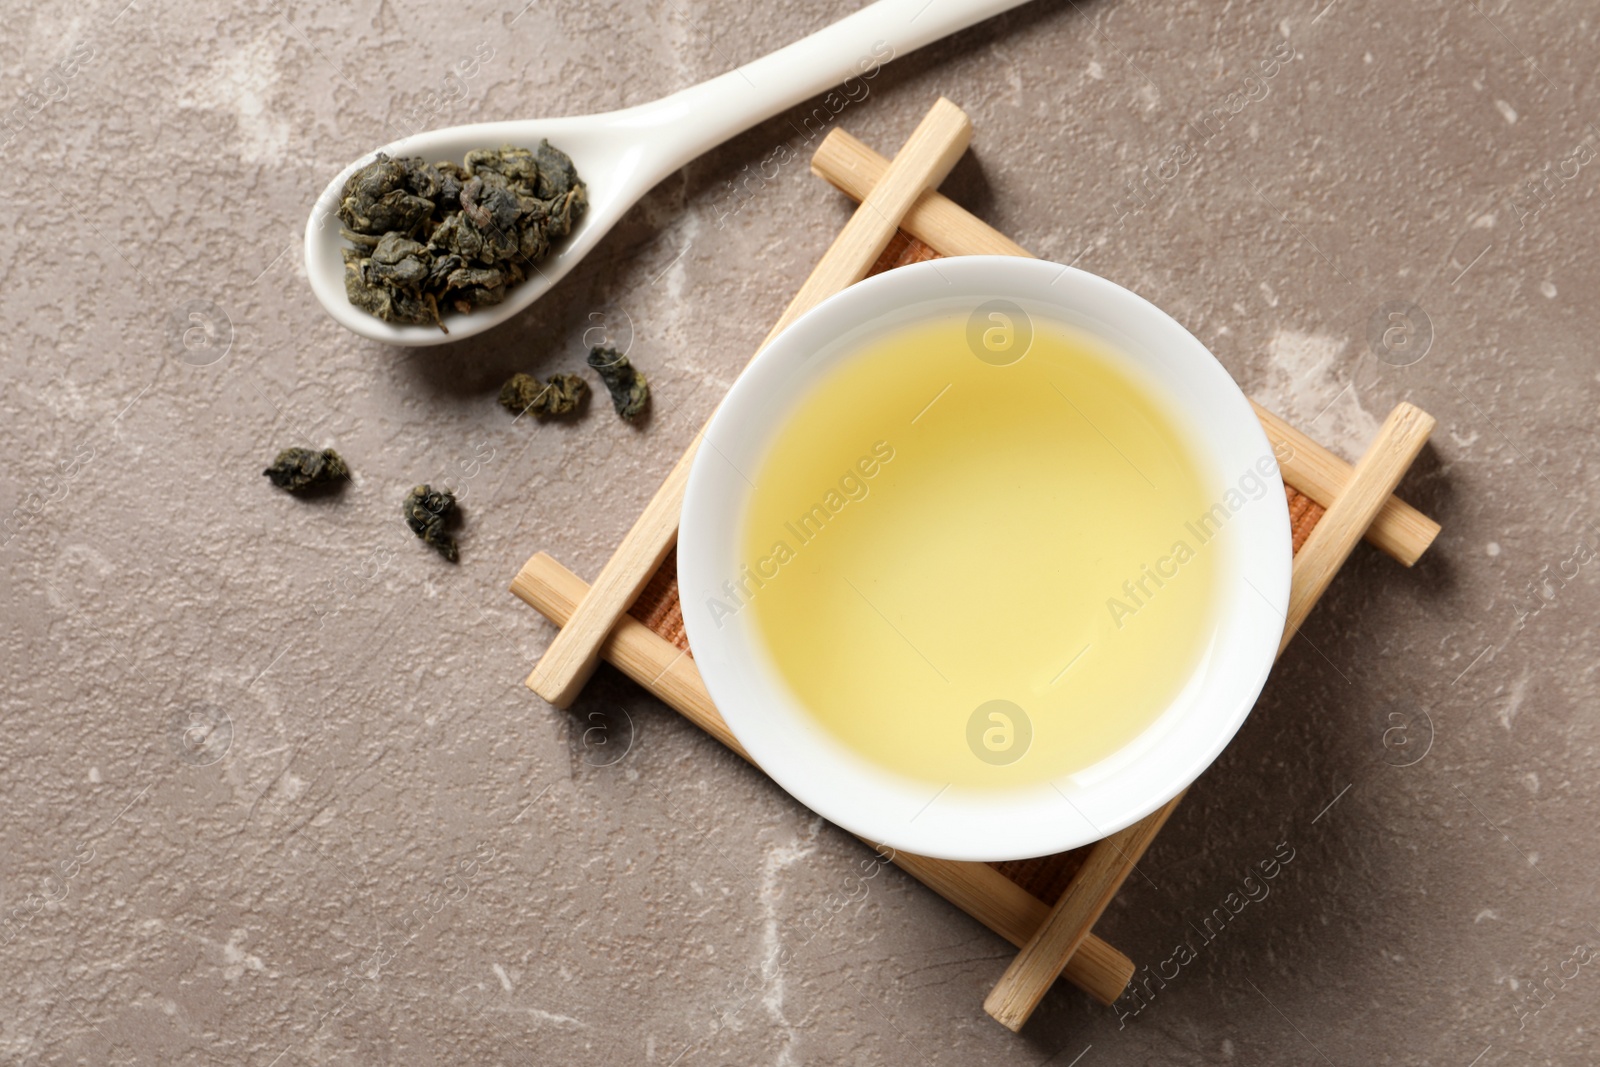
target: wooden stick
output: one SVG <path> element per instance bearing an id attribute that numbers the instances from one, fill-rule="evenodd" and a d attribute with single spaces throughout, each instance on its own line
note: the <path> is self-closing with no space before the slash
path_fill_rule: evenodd
<path id="1" fill-rule="evenodd" d="M 1151 815 L 1097 842 L 1056 905 L 1027 941 L 984 1001 L 985 1011 L 1012 1031 L 1020 1030 L 1065 964 L 1075 957 L 1106 907 L 1182 798 L 1181 793 Z"/>
<path id="2" fill-rule="evenodd" d="M 901 225 L 907 232 L 944 255 L 1002 254 L 1032 256 L 1026 250 L 937 192 L 928 192 L 915 203 Z M 1273 446 L 1284 440 L 1290 446 L 1281 464 L 1286 482 L 1325 508 L 1337 499 L 1351 478 L 1352 466 L 1259 405 L 1253 405 Z M 812 171 L 855 199 L 868 195 L 883 173 L 888 161 L 842 129 L 836 127 L 824 140 L 812 158 Z M 1440 531 L 1438 524 L 1396 497 L 1386 503 L 1364 537 L 1378 548 L 1408 566 L 1414 564 Z"/>
<path id="3" fill-rule="evenodd" d="M 1293 578 L 1284 632 L 1279 648 L 1280 656 L 1363 534 L 1379 513 L 1398 483 L 1424 445 L 1435 424 L 1434 418 L 1412 404 L 1402 402 L 1392 410 L 1364 455 L 1358 461 L 1348 484 L 1318 521 L 1293 561 Z"/>
<path id="4" fill-rule="evenodd" d="M 632 617 L 625 615 L 602 642 L 601 656 L 737 754 L 750 760 L 710 701 L 692 658 Z M 988 864 L 942 860 L 897 852 L 896 864 L 1014 945 L 1022 946 L 1046 918 L 1047 906 Z M 528 560 L 511 584 L 511 591 L 559 626 L 568 621 L 588 589 L 583 580 L 542 551 Z M 1059 973 L 1103 1004 L 1111 1004 L 1119 997 L 1134 973 L 1132 961 L 1107 943 L 1091 934 Z"/>
<path id="5" fill-rule="evenodd" d="M 601 656 L 741 757 L 750 760 L 713 705 L 692 658 L 630 615 L 625 615 L 602 644 Z M 511 592 L 559 626 L 567 625 L 589 590 L 581 578 L 544 552 L 537 553 L 526 562 L 510 584 Z"/>
<path id="6" fill-rule="evenodd" d="M 639 594 L 675 543 L 684 491 L 703 429 L 684 453 L 601 572 L 567 625 L 561 629 L 528 678 L 526 685 L 555 706 L 568 706 L 592 673 L 606 635 Z M 873 190 L 849 220 L 773 328 L 762 348 L 793 320 L 829 296 L 862 279 L 891 240 L 905 214 L 922 192 L 940 183 L 970 143 L 972 123 L 957 105 L 941 97 L 914 131 L 894 161 L 883 170 Z"/>
<path id="7" fill-rule="evenodd" d="M 901 223 L 902 229 L 944 255 L 968 255 L 991 254 L 1038 258 L 1004 234 L 983 222 L 942 194 L 930 189 L 913 204 Z M 835 127 L 817 148 L 810 163 L 812 172 L 858 202 L 869 195 L 885 174 L 889 161 L 840 127 Z"/>
<path id="8" fill-rule="evenodd" d="M 895 855 L 895 864 L 1015 946 L 1020 948 L 1043 922 L 1049 910 L 1045 904 L 988 864 L 943 860 L 901 852 Z M 1105 1006 L 1113 1004 L 1130 982 L 1136 969 L 1129 958 L 1092 932 L 1058 973 Z"/>
<path id="9" fill-rule="evenodd" d="M 1284 478 L 1295 488 L 1326 509 L 1343 494 L 1353 475 L 1353 467 L 1283 419 L 1252 400 L 1252 406 L 1276 454 L 1280 455 Z M 1440 524 L 1397 497 L 1391 496 L 1384 503 L 1365 535 L 1366 540 L 1406 566 L 1412 566 L 1439 534 Z"/>

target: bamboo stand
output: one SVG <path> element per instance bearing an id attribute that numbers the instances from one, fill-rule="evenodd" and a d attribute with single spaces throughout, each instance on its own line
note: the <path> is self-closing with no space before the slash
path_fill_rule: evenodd
<path id="1" fill-rule="evenodd" d="M 528 685 L 558 707 L 569 705 L 602 658 L 748 760 L 708 697 L 684 637 L 673 553 L 685 484 L 699 438 L 685 453 L 591 587 L 543 552 L 531 557 L 514 579 L 510 590 L 562 628 L 528 679 Z M 1059 974 L 1108 1006 L 1122 993 L 1135 971 L 1131 960 L 1092 933 L 1091 929 L 1182 797 L 1132 826 L 1075 852 L 1002 865 L 948 861 L 900 853 L 894 857 L 899 867 L 1021 949 L 985 1002 L 985 1010 L 1010 1029 L 1019 1030 Z M 813 156 L 812 170 L 861 203 L 762 346 L 807 309 L 868 274 L 942 256 L 977 254 L 1031 255 L 934 190 L 969 144 L 972 125 L 958 107 L 940 98 L 894 160 L 886 160 L 840 129 L 832 131 Z M 1365 539 L 1407 567 L 1414 563 L 1437 535 L 1440 526 L 1392 494 L 1435 424 L 1430 415 L 1403 403 L 1391 413 L 1364 456 L 1352 467 L 1264 408 L 1255 410 L 1279 458 L 1288 495 L 1295 550 L 1288 612 L 1279 656 L 1359 540 Z"/>

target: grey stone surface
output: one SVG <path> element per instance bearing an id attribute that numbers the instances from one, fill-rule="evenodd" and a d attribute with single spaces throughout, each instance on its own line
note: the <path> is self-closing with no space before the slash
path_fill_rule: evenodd
<path id="1" fill-rule="evenodd" d="M 645 101 L 762 54 L 848 11 L 850 4 L 365 2 L 203 7 L 150 0 L 67 6 L 17 0 L 0 43 L 4 152 L 0 633 L 0 1062 L 45 1064 L 624 1063 L 1535 1064 L 1592 1062 L 1600 992 L 1595 777 L 1596 484 L 1596 12 L 1583 3 L 1035 3 L 890 65 L 835 121 L 889 153 L 940 92 L 969 109 L 978 134 L 946 190 L 1035 251 L 1110 276 L 1164 306 L 1215 350 L 1248 392 L 1352 457 L 1396 400 L 1419 402 L 1440 426 L 1403 492 L 1445 524 L 1444 536 L 1412 572 L 1363 546 L 1335 583 L 1235 742 L 1192 792 L 1099 930 L 1154 973 L 1186 938 L 1198 950 L 1136 1015 L 1058 986 L 1020 1037 L 992 1024 L 979 1005 L 1010 955 L 1005 944 L 895 870 L 858 882 L 865 852 L 608 668 L 571 712 L 552 710 L 520 685 L 553 630 L 504 589 L 524 557 L 541 547 L 591 577 L 848 214 L 845 200 L 795 163 L 735 213 L 726 192 L 782 142 L 803 153 L 798 109 L 737 138 L 661 184 L 550 298 L 489 336 L 431 350 L 396 351 L 344 334 L 312 300 L 300 264 L 302 225 L 314 195 L 341 165 L 407 126 L 592 111 Z M 493 401 L 505 375 L 575 369 L 594 319 L 630 327 L 658 409 L 640 430 L 596 410 L 575 425 L 514 425 Z M 338 447 L 356 474 L 338 498 L 299 502 L 274 491 L 258 471 L 288 443 Z M 454 485 L 467 513 L 458 568 L 427 552 L 398 521 L 401 495 L 421 480 Z M 1369 320 L 1392 301 L 1420 307 L 1432 344 L 1416 363 L 1369 347 Z M 1211 941 L 1196 929 L 1284 841 L 1295 858 Z M 1257 64 L 1276 48 L 1294 51 L 1268 78 Z M 213 727 L 198 750 L 179 735 L 193 723 Z"/>

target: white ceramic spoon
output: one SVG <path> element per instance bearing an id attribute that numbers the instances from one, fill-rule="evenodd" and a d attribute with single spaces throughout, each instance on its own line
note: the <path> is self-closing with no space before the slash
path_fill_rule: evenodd
<path id="1" fill-rule="evenodd" d="M 364 337 L 403 346 L 425 346 L 471 337 L 512 317 L 543 295 L 589 252 L 632 205 L 663 178 L 734 135 L 849 78 L 1023 2 L 1019 0 L 880 0 L 814 34 L 735 70 L 651 103 L 599 115 L 470 124 L 410 135 L 379 149 L 392 157 L 420 156 L 431 162 L 462 159 L 468 151 L 511 144 L 532 148 L 543 138 L 570 156 L 588 188 L 589 207 L 572 233 L 522 282 L 510 288 L 504 303 L 446 317 L 447 335 L 434 326 L 389 324 L 351 305 L 345 293 L 338 203 L 347 176 L 374 159 L 376 151 L 349 164 L 322 192 L 307 223 L 304 248 L 307 274 L 317 298 L 338 322 Z"/>

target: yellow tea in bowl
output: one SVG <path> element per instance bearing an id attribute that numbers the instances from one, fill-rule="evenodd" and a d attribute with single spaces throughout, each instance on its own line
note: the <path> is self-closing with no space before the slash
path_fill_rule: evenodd
<path id="1" fill-rule="evenodd" d="M 1082 771 L 1127 745 L 1168 707 L 1194 671 L 1208 640 L 1217 564 L 1204 545 L 1216 531 L 1192 441 L 1156 382 L 1145 380 L 1100 341 L 1064 325 L 1035 320 L 1022 357 L 990 361 L 975 353 L 966 316 L 951 312 L 870 340 L 801 396 L 754 471 L 739 542 L 745 564 L 709 604 L 713 618 L 747 612 L 773 667 L 820 728 L 870 763 L 905 777 L 937 784 L 987 788 L 1031 785 Z"/>

